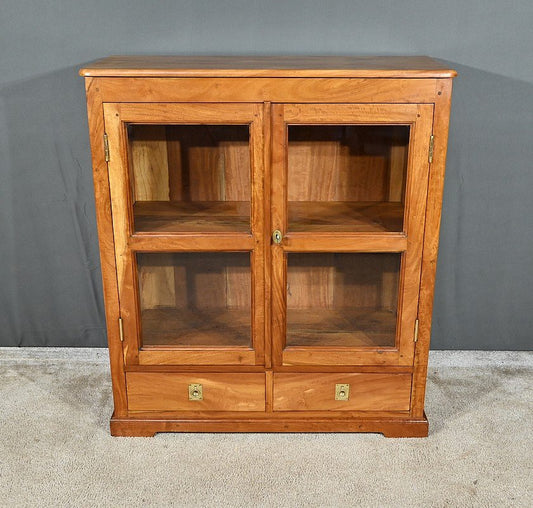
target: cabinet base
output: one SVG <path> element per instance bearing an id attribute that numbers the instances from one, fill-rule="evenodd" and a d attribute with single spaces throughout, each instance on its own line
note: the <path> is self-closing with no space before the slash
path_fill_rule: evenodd
<path id="1" fill-rule="evenodd" d="M 367 433 L 380 433 L 387 437 L 428 437 L 428 422 L 425 413 L 422 419 L 408 419 L 376 418 L 347 420 L 317 419 L 289 419 L 283 420 L 275 419 L 210 419 L 140 419 L 112 417 L 110 423 L 111 435 L 126 437 L 153 437 L 156 433 L 165 432 L 223 432 L 228 433 L 243 432 L 258 433 L 267 432 L 280 433 L 284 432 L 293 433 L 311 433 L 335 432 L 354 433 L 358 432 Z"/>

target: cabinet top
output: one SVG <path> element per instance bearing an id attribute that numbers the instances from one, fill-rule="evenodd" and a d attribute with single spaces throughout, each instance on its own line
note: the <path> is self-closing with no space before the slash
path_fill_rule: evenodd
<path id="1" fill-rule="evenodd" d="M 313 77 L 380 78 L 450 78 L 457 75 L 456 71 L 427 56 L 308 56 L 231 57 L 227 56 L 112 56 L 92 62 L 81 69 L 79 74 L 86 77 L 253 77 Z"/>

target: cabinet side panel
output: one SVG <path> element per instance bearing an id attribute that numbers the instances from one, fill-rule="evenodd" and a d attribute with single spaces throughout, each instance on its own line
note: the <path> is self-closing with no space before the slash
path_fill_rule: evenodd
<path id="1" fill-rule="evenodd" d="M 438 248 L 445 169 L 452 87 L 452 79 L 437 80 L 435 103 L 433 132 L 434 138 L 434 146 L 433 161 L 430 167 L 423 250 L 419 307 L 419 325 L 418 340 L 415 351 L 412 402 L 412 416 L 422 417 L 424 413 L 424 405 L 429 347 L 430 343 L 432 312 Z"/>
<path id="2" fill-rule="evenodd" d="M 86 78 L 86 84 L 88 119 L 92 158 L 97 223 L 103 284 L 108 339 L 114 403 L 115 417 L 125 416 L 127 411 L 125 380 L 122 345 L 120 341 L 118 324 L 119 312 L 119 306 L 113 233 L 108 175 L 103 143 L 104 127 L 102 100 L 98 89 L 91 78 Z"/>

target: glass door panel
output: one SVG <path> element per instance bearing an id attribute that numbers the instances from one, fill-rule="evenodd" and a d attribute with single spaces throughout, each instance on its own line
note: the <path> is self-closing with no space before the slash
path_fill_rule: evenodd
<path id="1" fill-rule="evenodd" d="M 361 348 L 372 347 L 394 347 L 396 340 L 400 263 L 401 255 L 396 253 L 377 254 L 357 253 L 288 253 L 287 290 L 287 321 L 286 346 L 327 346 Z"/>
<path id="2" fill-rule="evenodd" d="M 107 103 L 103 106 L 108 147 L 108 166 L 120 305 L 119 324 L 123 340 L 125 360 L 130 365 L 262 365 L 265 361 L 264 242 L 263 217 L 264 133 L 262 104 L 242 103 Z"/>
<path id="3" fill-rule="evenodd" d="M 250 232 L 251 169 L 248 125 L 177 125 L 129 124 L 127 130 L 129 151 L 134 230 L 139 233 L 156 232 L 217 232 L 231 231 Z"/>
<path id="4" fill-rule="evenodd" d="M 434 107 L 424 104 L 273 104 L 272 108 L 273 126 L 272 151 L 272 295 L 273 364 L 281 366 L 310 365 L 412 365 L 414 354 L 414 337 L 417 315 L 429 163 L 428 159 Z"/>
<path id="5" fill-rule="evenodd" d="M 403 230 L 409 137 L 409 125 L 288 125 L 288 231 L 300 231 L 397 232 Z"/>
<path id="6" fill-rule="evenodd" d="M 141 328 L 141 347 L 171 346 L 175 347 L 206 346 L 212 347 L 223 346 L 251 347 L 251 287 L 250 254 L 245 252 L 229 253 L 137 253 L 139 300 Z"/>

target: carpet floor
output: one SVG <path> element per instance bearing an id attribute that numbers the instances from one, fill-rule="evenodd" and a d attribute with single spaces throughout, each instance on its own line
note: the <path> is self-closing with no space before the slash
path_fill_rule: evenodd
<path id="1" fill-rule="evenodd" d="M 533 352 L 432 352 L 426 403 L 431 435 L 425 439 L 387 439 L 377 434 L 159 434 L 153 438 L 111 438 L 108 427 L 112 404 L 106 349 L 0 348 L 0 506 L 5 507 L 142 507 L 153 506 L 206 507 L 353 507 L 533 507 L 533 441 L 531 435 L 533 408 Z"/>

